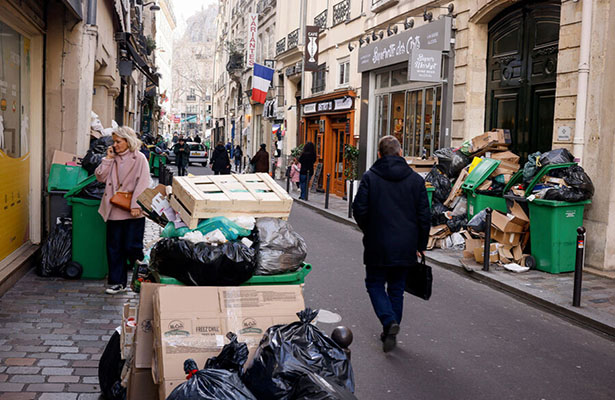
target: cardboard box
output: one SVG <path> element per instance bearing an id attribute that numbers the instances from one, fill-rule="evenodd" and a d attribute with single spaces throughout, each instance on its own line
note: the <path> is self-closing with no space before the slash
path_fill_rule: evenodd
<path id="1" fill-rule="evenodd" d="M 60 151 L 56 149 L 53 154 L 52 164 L 59 164 L 72 166 L 76 166 L 81 165 L 81 159 L 77 155 Z"/>
<path id="2" fill-rule="evenodd" d="M 127 390 L 127 400 L 133 400 L 156 399 L 158 395 L 158 386 L 153 382 L 151 370 L 150 368 L 142 369 L 132 367 Z"/>
<path id="3" fill-rule="evenodd" d="M 193 358 L 200 367 L 209 358 L 218 355 L 227 340 L 225 336 L 227 332 L 237 333 L 239 342 L 246 342 L 252 356 L 266 330 L 272 325 L 292 323 L 298 320 L 296 313 L 303 310 L 305 306 L 301 287 L 297 285 L 234 287 L 183 287 L 170 285 L 156 288 L 154 294 L 154 358 L 152 362 L 152 374 L 155 383 L 163 384 L 185 379 L 183 364 L 187 358 Z"/>
<path id="4" fill-rule="evenodd" d="M 433 167 L 438 164 L 437 158 L 431 158 L 423 159 L 420 157 L 405 157 L 406 161 L 411 168 L 416 172 L 430 172 Z"/>
<path id="5" fill-rule="evenodd" d="M 442 225 L 434 226 L 430 228 L 430 234 L 429 232 L 430 237 L 436 238 L 437 239 L 441 239 L 445 238 L 451 234 L 450 230 L 447 225 L 443 224 Z"/>
<path id="6" fill-rule="evenodd" d="M 484 249 L 484 240 L 482 239 L 476 239 L 469 237 L 471 238 L 466 238 L 466 247 L 462 255 L 466 258 L 473 258 L 474 256 L 474 250 L 478 248 L 482 250 Z"/>
<path id="7" fill-rule="evenodd" d="M 120 347 L 122 359 L 128 359 L 133 350 L 134 337 L 136 329 L 136 307 L 132 306 L 128 303 L 123 305 L 122 322 L 120 336 Z"/>
<path id="8" fill-rule="evenodd" d="M 503 152 L 494 152 L 490 155 L 489 159 L 490 158 L 511 164 L 519 164 L 520 158 L 519 156 L 515 154 L 510 151 L 505 151 Z"/>
<path id="9" fill-rule="evenodd" d="M 519 169 L 520 168 L 519 164 L 512 164 L 505 162 L 501 162 L 499 166 L 496 169 L 491 175 L 492 176 L 496 176 L 504 174 L 507 175 L 512 175 L 516 173 Z"/>
<path id="10" fill-rule="evenodd" d="M 494 210 L 492 214 L 492 226 L 498 230 L 502 232 L 513 232 L 522 233 L 526 231 L 525 222 L 511 214 L 504 214 L 499 211 Z"/>
<path id="11" fill-rule="evenodd" d="M 488 189 L 492 186 L 492 182 L 489 178 L 482 183 L 482 184 L 478 186 L 475 190 L 482 191 L 490 190 Z"/>
<path id="12" fill-rule="evenodd" d="M 499 260 L 499 243 L 491 243 L 489 251 L 489 260 L 492 264 Z M 482 264 L 484 260 L 484 247 L 474 248 L 474 257 L 477 263 Z"/>
<path id="13" fill-rule="evenodd" d="M 511 143 L 511 139 L 510 132 L 506 133 L 506 131 L 502 129 L 496 129 L 472 138 L 472 148 L 473 152 L 477 152 L 488 148 L 494 145 L 506 145 Z"/>
<path id="14" fill-rule="evenodd" d="M 560 178 L 550 177 L 551 176 L 547 176 L 543 177 L 542 181 L 546 183 L 561 186 L 568 186 L 564 179 Z"/>
<path id="15" fill-rule="evenodd" d="M 523 233 L 515 232 L 503 232 L 497 229 L 492 229 L 491 238 L 495 241 L 501 244 L 512 246 L 517 246 L 521 244 L 522 238 L 524 235 Z"/>
<path id="16" fill-rule="evenodd" d="M 463 169 L 458 177 L 455 182 L 448 197 L 443 204 L 450 208 L 454 199 L 458 196 L 462 195 L 461 187 L 463 183 L 469 174 L 466 169 Z"/>
<path id="17" fill-rule="evenodd" d="M 145 282 L 141 284 L 140 294 L 140 298 L 137 316 L 137 328 L 135 338 L 135 367 L 140 369 L 152 367 L 153 347 L 153 296 L 156 289 L 165 285 L 153 283 L 147 283 Z"/>

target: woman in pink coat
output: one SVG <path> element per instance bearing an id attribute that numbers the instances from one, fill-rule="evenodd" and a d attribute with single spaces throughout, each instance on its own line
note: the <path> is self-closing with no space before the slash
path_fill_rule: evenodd
<path id="1" fill-rule="evenodd" d="M 117 129 L 113 134 L 113 145 L 108 148 L 106 156 L 95 172 L 98 181 L 106 183 L 105 191 L 98 211 L 107 224 L 107 250 L 109 270 L 108 281 L 110 287 L 106 289 L 106 293 L 111 294 L 119 293 L 127 290 L 127 264 L 132 265 L 138 260 L 143 260 L 143 243 L 145 220 L 140 207 L 137 203 L 137 198 L 150 185 L 150 175 L 148 162 L 144 155 L 140 152 L 141 142 L 131 128 L 124 126 Z M 117 191 L 132 193 L 129 211 L 112 204 L 111 199 Z"/>
<path id="2" fill-rule="evenodd" d="M 298 158 L 294 158 L 291 166 L 290 173 L 291 182 L 293 182 L 296 186 L 297 190 L 299 190 L 300 174 L 300 170 L 301 166 L 297 159 Z"/>

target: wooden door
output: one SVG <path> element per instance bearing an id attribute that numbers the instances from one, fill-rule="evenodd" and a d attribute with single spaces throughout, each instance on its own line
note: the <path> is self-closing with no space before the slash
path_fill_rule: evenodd
<path id="1" fill-rule="evenodd" d="M 345 192 L 344 161 L 344 148 L 347 141 L 346 127 L 345 124 L 336 124 L 332 126 L 332 135 L 331 133 L 332 143 L 330 156 L 331 164 L 331 168 L 332 192 L 339 196 L 344 196 Z"/>
<path id="2" fill-rule="evenodd" d="M 510 129 L 513 143 L 510 148 L 525 159 L 530 152 L 550 150 L 552 142 L 560 16 L 560 3 L 556 1 L 525 1 L 505 10 L 489 24 L 489 33 L 487 67 L 487 86 L 486 119 L 485 124 L 487 129 L 498 128 Z"/>

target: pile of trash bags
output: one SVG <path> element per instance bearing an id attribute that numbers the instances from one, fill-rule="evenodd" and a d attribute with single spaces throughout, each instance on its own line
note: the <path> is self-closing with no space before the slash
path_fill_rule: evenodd
<path id="1" fill-rule="evenodd" d="M 46 240 L 42 247 L 40 261 L 37 265 L 36 272 L 40 277 L 59 277 L 64 276 L 65 268 L 72 258 L 72 220 L 68 218 L 62 218 L 59 224 L 57 224 Z"/>
<path id="2" fill-rule="evenodd" d="M 108 147 L 112 145 L 113 141 L 112 136 L 104 136 L 100 138 L 95 140 L 91 140 L 89 149 L 86 154 L 82 160 L 81 166 L 88 172 L 88 175 L 93 175 L 97 167 L 101 164 L 102 160 L 106 155 Z"/>
<path id="3" fill-rule="evenodd" d="M 467 200 L 464 196 L 456 198 L 450 208 L 444 205 L 450 194 L 452 189 L 452 183 L 446 173 L 452 171 L 447 166 L 441 174 L 442 169 L 439 165 L 431 170 L 425 178 L 425 181 L 430 183 L 434 188 L 431 212 L 431 222 L 432 226 L 436 226 L 446 224 L 451 232 L 454 233 L 464 229 L 467 222 Z M 463 164 L 467 161 L 461 161 L 462 157 L 467 158 L 462 152 L 456 151 L 452 159 L 456 157 L 455 168 Z M 461 169 L 468 165 L 466 163 Z M 450 153 L 448 149 L 443 149 Z"/>
<path id="4" fill-rule="evenodd" d="M 275 218 L 259 218 L 256 223 L 256 230 L 258 234 L 258 241 L 259 248 L 257 254 L 257 264 L 256 275 L 272 275 L 293 272 L 300 268 L 307 255 L 307 246 L 304 240 L 298 233 L 293 230 L 291 226 L 287 221 Z"/>

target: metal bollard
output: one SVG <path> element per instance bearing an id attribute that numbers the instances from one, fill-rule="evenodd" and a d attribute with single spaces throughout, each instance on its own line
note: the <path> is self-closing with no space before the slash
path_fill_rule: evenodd
<path id="1" fill-rule="evenodd" d="M 491 222 L 493 209 L 487 207 L 486 212 L 485 241 L 484 248 L 484 252 L 483 271 L 489 271 L 490 261 L 490 255 L 491 233 Z"/>
<path id="2" fill-rule="evenodd" d="M 311 189 L 310 182 L 311 176 L 308 172 L 306 186 L 305 197 L 304 201 L 308 201 L 310 189 Z"/>
<path id="3" fill-rule="evenodd" d="M 582 276 L 584 264 L 584 246 L 586 234 L 586 229 L 582 226 L 577 229 L 577 237 L 576 260 L 574 277 L 573 300 L 572 305 L 575 307 L 580 307 L 581 294 L 582 280 Z"/>
<path id="4" fill-rule="evenodd" d="M 353 334 L 350 328 L 343 326 L 337 326 L 333 331 L 331 335 L 331 339 L 343 349 L 349 359 L 350 359 L 351 352 L 349 348 L 353 340 Z"/>
<path id="5" fill-rule="evenodd" d="M 324 208 L 327 209 L 329 208 L 329 202 L 330 184 L 330 173 L 327 174 L 326 183 L 325 202 Z"/>
<path id="6" fill-rule="evenodd" d="M 353 218 L 352 210 L 353 198 L 354 192 L 353 188 L 354 182 L 353 180 L 350 180 L 348 198 L 348 218 L 351 219 Z"/>
<path id="7" fill-rule="evenodd" d="M 286 189 L 287 193 L 290 193 L 290 178 L 288 175 L 286 178 Z"/>

